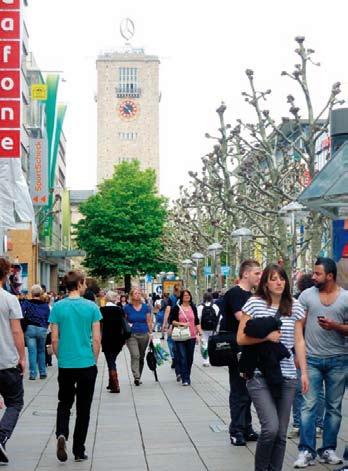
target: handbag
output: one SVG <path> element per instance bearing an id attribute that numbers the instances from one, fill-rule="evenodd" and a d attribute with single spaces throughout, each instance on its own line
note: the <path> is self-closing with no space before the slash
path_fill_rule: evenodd
<path id="1" fill-rule="evenodd" d="M 155 350 L 152 340 L 149 345 L 149 349 L 147 353 L 146 358 L 147 364 L 150 370 L 154 372 L 154 374 L 156 382 L 158 381 L 157 370 L 156 372 L 157 366 L 157 362 L 155 354 Z"/>
<path id="2" fill-rule="evenodd" d="M 175 326 L 173 329 L 171 336 L 173 341 L 177 342 L 178 341 L 185 341 L 190 339 L 191 338 L 191 334 L 188 326 Z"/>
<path id="3" fill-rule="evenodd" d="M 189 326 L 174 326 L 172 332 L 171 336 L 173 341 L 177 342 L 178 341 L 185 341 L 190 339 L 191 337 Z M 183 309 L 182 309 L 180 305 L 179 308 L 182 312 L 188 323 L 188 320 L 186 315 Z"/>
<path id="4" fill-rule="evenodd" d="M 237 344 L 236 337 L 236 333 L 229 331 L 221 331 L 220 329 L 217 333 L 215 329 L 210 337 L 209 335 L 208 344 L 208 353 L 210 364 L 213 366 L 232 366 L 237 364 L 237 354 L 241 351 L 241 347 Z M 220 313 L 219 318 L 220 320 L 221 315 Z"/>

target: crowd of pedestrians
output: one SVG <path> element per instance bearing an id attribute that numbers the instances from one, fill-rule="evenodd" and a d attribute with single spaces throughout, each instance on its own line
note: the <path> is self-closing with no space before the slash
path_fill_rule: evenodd
<path id="1" fill-rule="evenodd" d="M 69 436 L 69 423 L 71 408 L 76 400 L 76 418 L 72 442 L 72 451 L 76 462 L 88 460 L 85 445 L 96 378 L 99 352 L 103 351 L 109 374 L 108 390 L 112 393 L 121 393 L 116 359 L 126 344 L 129 351 L 134 385 L 140 387 L 147 349 L 157 331 L 167 341 L 176 381 L 186 387 L 191 385 L 191 373 L 196 346 L 200 349 L 202 365 L 209 368 L 208 341 L 218 332 L 227 332 L 235 350 L 228 363 L 230 418 L 229 433 L 232 446 L 244 447 L 249 441 L 256 441 L 255 471 L 282 471 L 287 437 L 299 436 L 299 455 L 293 466 L 301 469 L 313 464 L 316 458 L 326 464 L 341 464 L 342 460 L 336 452 L 348 363 L 348 353 L 345 338 L 348 334 L 348 293 L 336 284 L 336 263 L 327 258 L 318 258 L 313 273 L 298 278 L 298 295 L 292 296 L 290 282 L 282 265 L 271 264 L 264 268 L 254 259 L 241 262 L 238 281 L 223 295 L 210 290 L 203 295 L 202 303 L 195 304 L 191 292 L 179 283 L 174 285 L 173 292 L 147 299 L 137 286 L 127 296 L 109 290 L 96 304 L 96 294 L 80 271 L 69 271 L 64 278 L 66 294 L 60 297 L 47 297 L 39 284 L 32 287 L 30 299 L 19 299 L 0 287 L 0 392 L 6 407 L 0 423 L 0 463 L 8 463 L 6 444 L 14 429 L 23 405 L 23 377 L 26 367 L 25 344 L 28 348 L 29 380 L 46 379 L 46 367 L 51 363 L 50 350 L 56 355 L 58 363 L 58 401 L 56 425 L 57 457 L 60 462 L 68 461 L 67 443 Z M 3 286 L 11 269 L 8 261 L 0 257 L 0 278 Z M 261 428 L 258 434 L 253 427 L 251 409 L 253 403 Z M 294 425 L 287 432 L 292 408 Z M 322 438 L 322 445 L 317 447 L 317 438 Z"/>

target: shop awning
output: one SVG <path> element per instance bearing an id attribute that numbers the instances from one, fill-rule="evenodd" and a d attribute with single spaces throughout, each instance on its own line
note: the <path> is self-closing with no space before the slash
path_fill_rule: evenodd
<path id="1" fill-rule="evenodd" d="M 348 218 L 348 142 L 345 142 L 316 176 L 310 185 L 302 193 L 297 200 L 305 206 L 311 209 L 322 213 L 333 219 L 339 219 Z"/>

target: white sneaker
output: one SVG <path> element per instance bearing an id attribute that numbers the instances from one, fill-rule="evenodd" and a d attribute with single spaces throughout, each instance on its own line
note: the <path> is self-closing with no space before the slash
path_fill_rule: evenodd
<path id="1" fill-rule="evenodd" d="M 334 465 L 343 463 L 343 460 L 336 455 L 334 450 L 330 449 L 328 449 L 324 451 L 319 458 L 319 460 L 321 463 L 325 463 Z"/>
<path id="2" fill-rule="evenodd" d="M 300 451 L 299 454 L 298 458 L 294 463 L 294 468 L 304 468 L 308 466 L 315 465 L 315 461 L 312 456 L 312 454 L 307 450 L 303 450 L 305 451 Z"/>

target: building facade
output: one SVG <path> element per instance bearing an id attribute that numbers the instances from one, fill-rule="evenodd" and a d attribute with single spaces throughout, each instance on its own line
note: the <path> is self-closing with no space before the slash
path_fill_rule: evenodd
<path id="1" fill-rule="evenodd" d="M 71 218 L 71 222 L 72 228 L 82 219 L 82 215 L 79 208 L 81 203 L 85 202 L 87 199 L 95 194 L 95 190 L 70 190 L 70 200 Z M 84 256 L 75 256 L 71 261 L 71 267 L 74 269 L 85 271 L 85 267 L 83 265 Z M 78 249 L 75 239 L 74 229 L 71 236 L 71 247 L 73 251 Z"/>
<path id="2" fill-rule="evenodd" d="M 18 289 L 27 289 L 31 283 L 37 282 L 37 230 L 35 222 L 35 214 L 28 187 L 30 143 L 30 131 L 28 125 L 28 114 L 30 106 L 30 91 L 27 79 L 28 34 L 24 17 L 24 10 L 27 5 L 27 0 L 13 0 L 12 2 L 0 0 L 1 19 L 0 36 L 1 40 L 0 51 L 1 86 L 0 91 L 0 132 L 1 136 L 0 155 L 0 254 L 6 256 L 16 268 L 20 267 L 22 281 Z"/>
<path id="3" fill-rule="evenodd" d="M 142 49 L 130 49 L 123 53 L 121 52 L 106 53 L 99 56 L 97 60 L 97 75 L 98 79 L 97 104 L 97 180 L 98 184 L 113 175 L 114 166 L 124 161 L 139 160 L 142 168 L 153 168 L 156 172 L 158 185 L 159 180 L 159 60 L 156 56 L 146 55 Z"/>

